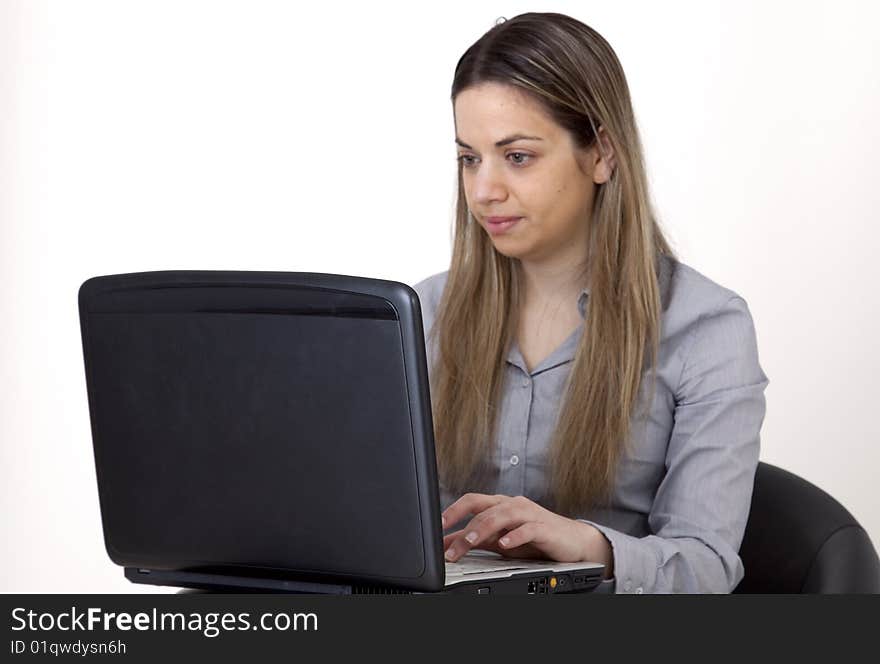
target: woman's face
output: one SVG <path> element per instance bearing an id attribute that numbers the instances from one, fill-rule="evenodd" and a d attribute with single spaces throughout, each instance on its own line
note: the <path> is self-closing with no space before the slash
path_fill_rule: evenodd
<path id="1" fill-rule="evenodd" d="M 570 134 L 547 115 L 537 103 L 515 87 L 496 83 L 485 83 L 462 90 L 454 101 L 456 140 L 467 204 L 472 215 L 488 234 L 496 250 L 507 256 L 530 262 L 544 262 L 565 258 L 582 259 L 586 256 L 589 221 L 591 217 L 595 185 L 606 180 L 610 173 L 609 163 L 602 159 L 594 147 L 586 151 L 577 148 Z M 493 217 L 517 217 L 516 221 L 506 223 Z M 606 154 L 611 146 L 606 142 Z"/>

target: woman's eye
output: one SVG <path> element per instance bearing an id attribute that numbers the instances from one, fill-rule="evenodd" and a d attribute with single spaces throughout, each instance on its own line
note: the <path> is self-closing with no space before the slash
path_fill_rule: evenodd
<path id="1" fill-rule="evenodd" d="M 507 155 L 507 158 L 514 158 L 510 160 L 514 165 L 519 166 L 526 164 L 533 156 L 520 152 L 512 152 Z M 464 167 L 471 167 L 474 163 L 475 157 L 468 155 L 461 155 L 456 158 Z"/>

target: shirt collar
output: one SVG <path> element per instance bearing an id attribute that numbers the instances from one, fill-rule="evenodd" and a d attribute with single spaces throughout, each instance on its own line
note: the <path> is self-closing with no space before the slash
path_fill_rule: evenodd
<path id="1" fill-rule="evenodd" d="M 588 302 L 590 294 L 589 288 L 584 288 L 581 292 L 578 297 L 577 304 L 578 310 L 583 320 L 586 316 L 586 309 Z"/>
<path id="2" fill-rule="evenodd" d="M 582 330 L 582 325 L 577 330 L 532 371 L 531 376 L 564 363 L 573 359 Z M 660 290 L 662 311 L 666 311 L 671 293 L 671 281 L 677 260 L 673 257 L 661 253 L 659 268 L 658 283 Z M 525 368 L 525 363 L 519 350 L 518 345 L 514 339 L 507 355 L 507 361 L 528 373 Z M 578 295 L 577 305 L 581 318 L 585 320 L 590 294 L 590 288 L 584 288 Z"/>
<path id="3" fill-rule="evenodd" d="M 582 331 L 581 326 L 576 330 L 557 348 L 537 366 L 532 369 L 531 376 L 572 360 Z M 525 373 L 529 373 L 526 369 L 524 360 L 521 355 L 517 341 L 514 339 L 511 344 L 507 356 L 507 361 L 518 367 Z M 582 319 L 585 319 L 590 293 L 589 288 L 585 288 L 578 294 L 577 307 Z"/>

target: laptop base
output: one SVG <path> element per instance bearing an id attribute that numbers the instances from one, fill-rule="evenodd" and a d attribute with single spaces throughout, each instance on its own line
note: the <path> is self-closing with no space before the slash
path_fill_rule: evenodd
<path id="1" fill-rule="evenodd" d="M 600 570 L 593 574 L 556 574 L 552 576 L 532 574 L 515 575 L 507 578 L 457 584 L 434 593 L 423 593 L 409 590 L 379 586 L 337 584 L 280 579 L 168 570 L 150 570 L 125 567 L 125 577 L 134 583 L 175 587 L 212 592 L 241 593 L 280 593 L 346 595 L 408 594 L 503 595 L 538 595 L 590 593 L 600 584 L 602 576 Z"/>
<path id="2" fill-rule="evenodd" d="M 164 586 L 170 586 L 219 592 L 239 593 L 252 592 L 273 593 L 328 594 L 336 595 L 353 594 L 353 585 L 292 580 L 180 571 L 144 569 L 125 567 L 125 577 L 134 583 Z"/>

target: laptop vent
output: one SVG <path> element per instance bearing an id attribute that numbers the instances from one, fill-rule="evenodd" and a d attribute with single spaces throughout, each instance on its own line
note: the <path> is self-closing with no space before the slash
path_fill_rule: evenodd
<path id="1" fill-rule="evenodd" d="M 370 586 L 352 586 L 352 594 L 381 595 L 388 595 L 411 594 L 410 591 L 394 588 Z"/>

